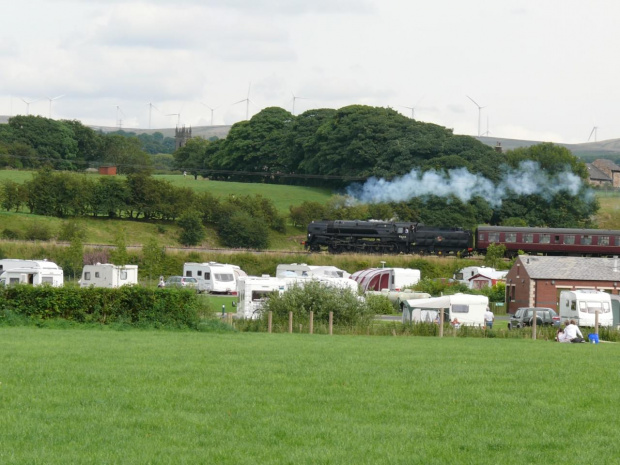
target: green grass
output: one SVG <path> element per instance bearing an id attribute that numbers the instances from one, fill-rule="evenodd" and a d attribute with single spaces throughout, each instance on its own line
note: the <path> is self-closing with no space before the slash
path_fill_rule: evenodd
<path id="1" fill-rule="evenodd" d="M 332 194 L 331 190 L 322 188 L 256 183 L 250 183 L 211 181 L 200 178 L 196 180 L 191 176 L 180 175 L 154 175 L 153 178 L 169 181 L 173 186 L 189 188 L 197 193 L 209 192 L 217 197 L 224 198 L 231 195 L 242 196 L 259 194 L 273 201 L 280 214 L 289 214 L 289 206 L 298 205 L 305 201 L 314 201 L 322 203 L 326 202 Z M 20 183 L 30 180 L 34 172 L 28 171 L 0 170 L 0 183 L 5 180 L 10 180 Z M 100 177 L 100 174 L 86 174 L 92 177 Z"/>
<path id="2" fill-rule="evenodd" d="M 186 332 L 51 330 L 33 328 L 0 328 L 0 424 L 2 428 L 1 464 L 39 463 L 52 464 L 81 463 L 212 463 L 225 464 L 376 463 L 429 464 L 462 463 L 488 464 L 615 463 L 620 452 L 615 406 L 619 374 L 615 368 L 620 349 L 617 344 L 563 344 L 526 340 L 439 338 L 190 333 Z"/>

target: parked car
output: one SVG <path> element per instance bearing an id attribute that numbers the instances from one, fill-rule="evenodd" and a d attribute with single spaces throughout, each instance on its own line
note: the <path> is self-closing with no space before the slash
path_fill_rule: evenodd
<path id="1" fill-rule="evenodd" d="M 174 287 L 185 288 L 197 288 L 198 284 L 196 278 L 191 277 L 179 276 L 170 276 L 165 282 L 165 287 L 168 288 Z"/>
<path id="2" fill-rule="evenodd" d="M 541 307 L 522 307 L 517 309 L 514 315 L 510 317 L 508 324 L 508 329 L 520 328 L 530 326 L 532 326 L 534 313 L 536 310 L 536 324 L 539 326 L 553 326 L 560 327 L 560 317 L 553 309 Z"/>

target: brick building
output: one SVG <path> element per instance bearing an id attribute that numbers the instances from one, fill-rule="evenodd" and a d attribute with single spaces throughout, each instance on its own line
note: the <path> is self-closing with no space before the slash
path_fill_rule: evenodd
<path id="1" fill-rule="evenodd" d="M 607 159 L 598 159 L 590 163 L 595 167 L 609 177 L 614 188 L 620 188 L 620 167 L 612 161 Z"/>
<path id="2" fill-rule="evenodd" d="M 522 255 L 518 257 L 506 277 L 506 296 L 507 312 L 514 313 L 518 307 L 548 307 L 558 311 L 559 294 L 563 290 L 586 289 L 594 289 L 617 295 L 620 284 L 620 258 L 570 257 L 536 256 Z"/>

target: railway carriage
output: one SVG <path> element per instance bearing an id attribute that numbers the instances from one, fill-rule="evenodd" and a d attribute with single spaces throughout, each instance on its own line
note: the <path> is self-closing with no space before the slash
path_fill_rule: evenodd
<path id="1" fill-rule="evenodd" d="M 491 243 L 505 245 L 507 256 L 516 256 L 521 251 L 530 254 L 587 256 L 611 256 L 620 254 L 620 230 L 608 230 L 565 228 L 540 228 L 493 226 L 478 226 L 476 233 L 476 252 L 484 254 Z"/>

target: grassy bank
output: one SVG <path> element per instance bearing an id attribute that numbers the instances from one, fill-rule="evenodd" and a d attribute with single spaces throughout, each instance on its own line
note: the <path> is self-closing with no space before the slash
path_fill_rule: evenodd
<path id="1" fill-rule="evenodd" d="M 555 463 L 570 450 L 570 463 L 613 463 L 620 449 L 613 440 L 619 432 L 613 406 L 618 375 L 613 369 L 619 351 L 617 344 L 571 345 L 525 340 L 406 338 L 247 334 L 203 334 L 182 332 L 46 330 L 27 328 L 1 328 L 0 333 L 0 422 L 3 426 L 2 464 L 33 463 L 218 463 L 222 464 L 287 463 L 380 463 L 427 464 L 460 463 L 492 464 Z M 567 439 L 567 429 L 579 438 Z"/>

